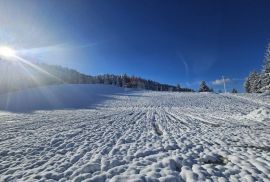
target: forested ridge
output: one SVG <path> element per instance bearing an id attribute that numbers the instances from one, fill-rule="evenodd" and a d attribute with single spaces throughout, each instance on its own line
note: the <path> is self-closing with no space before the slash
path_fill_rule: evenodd
<path id="1" fill-rule="evenodd" d="M 8 62 L 4 60 L 0 60 L 0 93 L 23 89 L 28 88 L 45 85 L 61 84 L 65 83 L 72 84 L 105 84 L 114 85 L 119 87 L 132 88 L 151 90 L 158 91 L 169 91 L 190 92 L 194 90 L 187 88 L 182 88 L 178 83 L 176 86 L 167 84 L 163 84 L 152 80 L 150 80 L 135 76 L 130 76 L 126 74 L 121 75 L 107 74 L 100 75 L 94 76 L 83 74 L 75 70 L 60 66 L 55 65 L 51 65 L 43 63 L 35 63 L 31 66 L 16 62 Z"/>

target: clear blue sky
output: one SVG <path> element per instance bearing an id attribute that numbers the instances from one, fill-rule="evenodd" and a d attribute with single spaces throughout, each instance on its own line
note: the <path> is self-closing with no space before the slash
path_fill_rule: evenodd
<path id="1" fill-rule="evenodd" d="M 244 78 L 253 69 L 260 70 L 266 46 L 270 38 L 270 0 L 264 0 L 174 0 L 86 0 L 44 0 L 40 1 L 34 0 L 0 0 L 0 44 L 8 45 L 20 50 L 25 57 L 31 60 L 38 60 L 53 64 L 57 64 L 74 68 L 84 73 L 93 75 L 107 73 L 120 74 L 125 73 L 172 84 L 180 83 L 182 85 L 197 88 L 199 80 L 206 80 L 210 86 L 218 90 L 221 86 L 211 84 L 211 82 L 224 76 L 232 80 L 228 85 L 241 90 Z"/>

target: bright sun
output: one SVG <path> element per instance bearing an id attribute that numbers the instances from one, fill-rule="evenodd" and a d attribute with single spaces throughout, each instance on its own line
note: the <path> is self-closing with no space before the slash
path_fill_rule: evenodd
<path id="1" fill-rule="evenodd" d="M 0 57 L 9 58 L 15 57 L 16 55 L 16 51 L 13 49 L 9 47 L 3 46 L 1 47 L 0 48 Z"/>

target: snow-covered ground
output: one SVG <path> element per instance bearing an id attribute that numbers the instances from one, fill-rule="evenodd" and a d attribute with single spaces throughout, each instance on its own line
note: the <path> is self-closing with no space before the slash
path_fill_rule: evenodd
<path id="1" fill-rule="evenodd" d="M 155 92 L 145 91 L 134 91 L 102 85 L 61 85 L 32 89 L 0 96 L 0 181 L 142 181 L 270 181 L 270 99 L 270 95 L 244 94 L 184 93 Z"/>

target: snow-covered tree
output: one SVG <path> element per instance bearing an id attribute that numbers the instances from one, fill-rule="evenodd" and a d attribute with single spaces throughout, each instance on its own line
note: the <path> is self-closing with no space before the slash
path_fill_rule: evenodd
<path id="1" fill-rule="evenodd" d="M 253 73 L 252 71 L 246 80 L 244 85 L 245 87 L 246 92 L 249 93 L 255 93 L 259 91 L 261 87 L 261 82 L 260 77 L 256 71 L 253 71 Z"/>
<path id="2" fill-rule="evenodd" d="M 270 44 L 269 42 L 265 55 L 264 63 L 261 75 L 261 86 L 263 90 L 267 90 L 267 87 L 269 90 L 270 80 Z"/>
<path id="3" fill-rule="evenodd" d="M 210 92 L 211 91 L 208 86 L 207 86 L 205 81 L 201 81 L 199 89 L 199 92 Z"/>
<path id="4" fill-rule="evenodd" d="M 248 76 L 245 81 L 244 84 L 245 91 L 248 93 L 251 93 L 251 87 L 250 89 L 251 82 L 250 81 L 250 77 Z"/>

